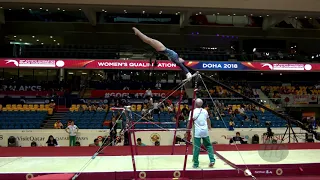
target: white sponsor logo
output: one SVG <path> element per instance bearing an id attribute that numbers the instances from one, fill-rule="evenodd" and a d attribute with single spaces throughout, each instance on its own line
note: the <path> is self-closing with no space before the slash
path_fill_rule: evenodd
<path id="1" fill-rule="evenodd" d="M 20 141 L 30 141 L 28 142 L 37 141 L 35 142 L 46 141 L 47 139 L 47 137 L 43 136 L 16 136 L 17 140 Z M 69 137 L 65 136 L 66 137 L 59 137 L 59 136 L 54 138 L 58 141 L 65 140 L 69 140 Z M 88 137 L 76 137 L 76 139 L 77 141 L 82 140 L 88 140 Z"/>
<path id="2" fill-rule="evenodd" d="M 267 67 L 271 70 L 287 70 L 298 71 L 302 71 L 306 70 L 308 71 L 312 69 L 312 65 L 308 64 L 275 64 L 263 63 L 262 67 Z"/>
<path id="3" fill-rule="evenodd" d="M 65 64 L 65 62 L 61 60 L 59 60 L 56 62 L 56 66 L 59 67 L 63 67 Z"/>
<path id="4" fill-rule="evenodd" d="M 205 68 L 214 69 L 236 69 L 238 68 L 238 64 L 229 63 L 223 64 L 207 63 L 203 63 L 202 66 L 205 70 Z"/>
<path id="5" fill-rule="evenodd" d="M 272 171 L 268 170 L 264 171 L 254 171 L 255 174 L 272 174 Z"/>
<path id="6" fill-rule="evenodd" d="M 129 67 L 144 68 L 153 67 L 154 65 L 147 62 L 129 62 L 131 63 L 125 62 L 98 62 L 98 66 L 107 67 Z M 159 62 L 157 66 L 159 68 L 173 68 L 177 67 L 177 65 L 173 63 L 163 63 Z"/>
<path id="7" fill-rule="evenodd" d="M 65 65 L 64 61 L 60 60 L 56 61 L 57 60 L 17 60 L 9 59 L 4 61 L 6 61 L 6 64 L 12 63 L 16 66 L 19 67 L 63 67 Z"/>
<path id="8" fill-rule="evenodd" d="M 112 93 L 107 93 L 105 94 L 105 98 L 114 97 L 128 97 L 131 93 L 124 93 L 110 92 Z M 166 97 L 166 93 L 153 93 L 153 96 L 158 97 L 162 97 L 162 98 Z M 134 94 L 135 97 L 138 98 L 142 96 L 144 96 L 145 93 L 133 93 L 131 94 Z"/>
<path id="9" fill-rule="evenodd" d="M 1 87 L 3 91 L 8 91 L 6 90 L 13 91 L 41 91 L 41 86 L 34 85 L 30 86 L 24 85 L 19 86 L 13 85 L 2 85 L 2 87 Z"/>
<path id="10" fill-rule="evenodd" d="M 16 66 L 19 66 L 19 63 L 15 60 L 5 60 L 6 62 L 6 64 L 12 63 Z"/>

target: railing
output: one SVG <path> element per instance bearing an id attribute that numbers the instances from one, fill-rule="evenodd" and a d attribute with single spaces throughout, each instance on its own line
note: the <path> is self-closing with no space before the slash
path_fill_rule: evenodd
<path id="1" fill-rule="evenodd" d="M 144 58 L 149 59 L 150 57 L 150 53 L 154 51 L 154 50 L 150 48 L 146 49 L 136 49 L 130 46 L 103 46 L 95 45 L 97 46 L 89 45 L 71 45 L 49 46 L 36 45 L 34 46 L 28 46 L 22 45 L 21 48 L 15 48 L 11 47 L 12 51 L 12 57 L 37 58 L 63 58 L 102 59 L 110 59 L 129 58 L 138 53 L 141 54 L 146 54 Z M 183 58 L 187 60 L 221 61 L 234 60 L 241 61 L 264 60 L 316 60 L 318 56 L 314 56 L 310 55 L 311 57 L 299 56 L 299 54 L 283 53 L 279 53 L 275 51 L 257 52 L 250 54 L 239 54 L 234 51 L 224 47 L 218 48 L 216 47 L 212 48 L 196 47 L 198 48 L 169 47 L 174 50 Z M 120 52 L 124 52 L 127 54 L 124 55 Z"/>
<path id="2" fill-rule="evenodd" d="M 67 104 L 68 99 L 64 97 L 46 97 L 48 98 L 42 97 L 25 97 L 21 96 L 23 97 L 12 97 L 8 99 L 6 98 L 0 98 L 0 103 L 2 106 L 6 106 L 8 104 L 48 104 L 53 101 L 54 101 L 57 110 L 61 107 L 65 107 Z"/>

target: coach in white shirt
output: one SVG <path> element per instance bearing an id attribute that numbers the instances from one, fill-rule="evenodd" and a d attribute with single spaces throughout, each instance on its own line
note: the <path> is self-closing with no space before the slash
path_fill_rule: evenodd
<path id="1" fill-rule="evenodd" d="M 203 102 L 203 101 L 199 98 L 195 100 L 195 107 L 193 111 L 193 118 L 192 116 L 193 124 L 193 137 L 194 135 L 193 144 L 193 168 L 198 168 L 199 166 L 199 159 L 198 161 L 200 151 L 201 143 L 201 139 L 203 140 L 203 144 L 207 150 L 210 162 L 208 167 L 213 167 L 215 162 L 215 160 L 213 152 L 213 148 L 209 137 L 209 132 L 207 132 L 211 129 L 209 116 L 207 110 L 206 110 L 202 108 Z M 191 111 L 189 117 L 190 120 L 191 115 Z"/>
<path id="2" fill-rule="evenodd" d="M 79 128 L 74 124 L 74 121 L 72 121 L 70 125 L 65 129 L 68 134 L 69 132 L 69 145 L 71 146 L 75 146 L 76 140 L 76 136 L 78 132 Z"/>

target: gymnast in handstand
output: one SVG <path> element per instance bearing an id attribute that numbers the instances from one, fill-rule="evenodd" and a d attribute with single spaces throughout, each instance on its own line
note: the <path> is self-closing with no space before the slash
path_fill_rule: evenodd
<path id="1" fill-rule="evenodd" d="M 158 53 L 166 55 L 169 59 L 183 70 L 186 75 L 187 80 L 192 78 L 192 74 L 189 71 L 184 64 L 184 60 L 181 58 L 179 58 L 178 54 L 174 51 L 166 47 L 159 41 L 155 39 L 153 39 L 147 36 L 138 30 L 137 28 L 133 27 L 132 29 L 134 30 L 135 34 L 136 35 L 144 42 L 148 44 L 155 49 Z"/>

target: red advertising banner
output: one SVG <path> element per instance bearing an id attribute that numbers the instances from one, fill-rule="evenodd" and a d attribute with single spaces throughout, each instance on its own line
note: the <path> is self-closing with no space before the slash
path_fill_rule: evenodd
<path id="1" fill-rule="evenodd" d="M 180 68 L 174 63 L 168 60 L 163 60 L 157 61 L 157 66 L 155 67 L 146 60 L 117 60 L 103 59 L 99 60 L 67 59 L 0 59 L 0 68 L 55 68 L 78 69 L 107 69 L 148 70 L 180 70 Z M 185 65 L 196 70 L 205 71 L 282 71 L 290 71 L 294 72 L 298 71 L 303 72 L 320 72 L 320 63 L 283 63 L 261 62 L 249 62 L 207 61 L 186 61 Z"/>
<path id="2" fill-rule="evenodd" d="M 264 71 L 319 71 L 320 69 L 320 64 L 316 63 L 318 64 L 294 63 L 277 63 L 259 62 L 244 62 L 246 63 L 242 63 L 242 64 L 251 69 L 254 70 L 254 69 Z"/>
<path id="3" fill-rule="evenodd" d="M 79 69 L 135 69 L 146 70 L 150 69 L 159 70 L 179 70 L 176 64 L 169 61 L 157 61 L 158 66 L 153 68 L 153 64 L 151 64 L 146 60 L 95 60 L 61 59 L 57 60 L 51 59 L 0 59 L 0 67 L 3 68 L 18 68 L 16 67 L 23 68 L 56 68 Z"/>
<path id="4" fill-rule="evenodd" d="M 144 90 L 92 90 L 91 93 L 91 98 L 97 98 L 106 97 L 104 98 L 113 97 L 125 97 L 130 95 L 134 95 L 136 97 L 144 96 L 144 95 L 146 91 Z M 173 90 L 152 90 L 152 93 L 154 97 L 159 97 L 164 98 L 171 94 L 171 96 L 178 96 L 180 95 L 180 91 L 173 92 Z"/>

